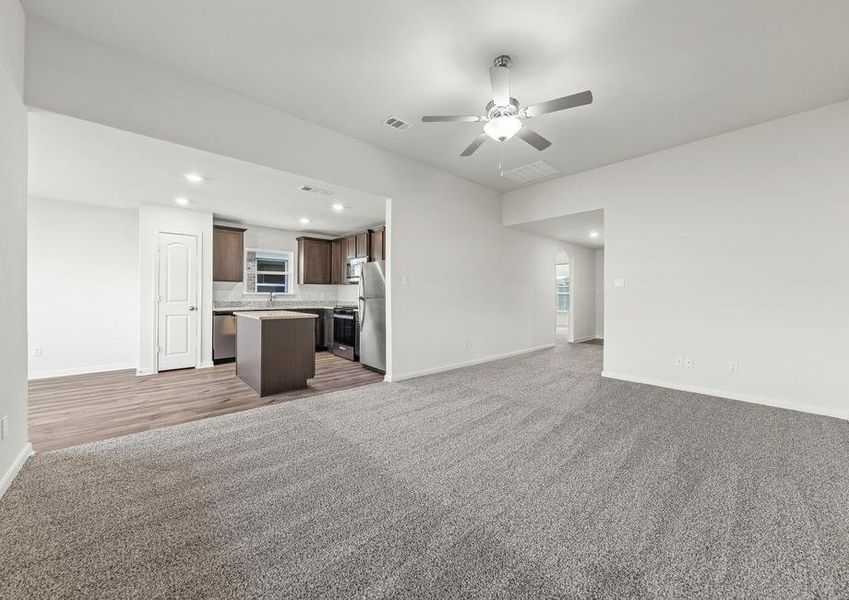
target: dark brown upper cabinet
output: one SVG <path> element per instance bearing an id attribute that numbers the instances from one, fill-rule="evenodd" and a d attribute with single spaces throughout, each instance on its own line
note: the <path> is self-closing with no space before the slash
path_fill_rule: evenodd
<path id="1" fill-rule="evenodd" d="M 213 225 L 213 281 L 239 282 L 243 281 L 244 255 L 244 235 L 245 229 L 241 228 L 218 225 Z"/>
<path id="2" fill-rule="evenodd" d="M 350 236 L 344 239 L 346 246 L 346 258 L 348 259 L 357 258 L 357 240 L 356 236 Z"/>
<path id="3" fill-rule="evenodd" d="M 332 262 L 331 258 L 332 244 L 331 240 L 307 237 L 298 237 L 298 285 L 313 284 L 331 284 Z"/>
<path id="4" fill-rule="evenodd" d="M 356 258 L 368 258 L 369 254 L 369 235 L 368 230 L 360 233 L 355 236 L 356 240 Z"/>
<path id="5" fill-rule="evenodd" d="M 344 239 L 339 239 L 331 241 L 331 283 L 336 284 L 340 284 L 347 283 L 346 278 L 347 241 Z"/>
<path id="6" fill-rule="evenodd" d="M 369 261 L 381 261 L 385 260 L 386 253 L 385 250 L 386 239 L 385 232 L 385 227 L 380 227 L 369 231 Z"/>

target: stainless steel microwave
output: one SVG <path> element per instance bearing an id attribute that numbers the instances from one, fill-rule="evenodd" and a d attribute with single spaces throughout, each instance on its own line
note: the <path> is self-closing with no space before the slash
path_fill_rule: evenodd
<path id="1" fill-rule="evenodd" d="M 346 278 L 349 283 L 359 283 L 362 267 L 367 261 L 367 257 L 361 257 L 359 258 L 352 258 L 347 260 L 346 267 Z"/>

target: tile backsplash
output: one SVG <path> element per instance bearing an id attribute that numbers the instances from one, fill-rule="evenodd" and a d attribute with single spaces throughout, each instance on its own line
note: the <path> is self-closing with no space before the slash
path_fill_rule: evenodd
<path id="1" fill-rule="evenodd" d="M 354 285 L 310 285 L 308 286 L 298 286 L 294 288 L 294 293 L 285 295 L 276 295 L 275 298 L 281 301 L 306 301 L 335 302 L 339 300 L 356 300 L 358 287 Z M 243 282 L 213 282 L 213 302 L 218 303 L 237 301 L 242 302 L 261 302 L 267 298 L 268 294 L 245 294 Z"/>

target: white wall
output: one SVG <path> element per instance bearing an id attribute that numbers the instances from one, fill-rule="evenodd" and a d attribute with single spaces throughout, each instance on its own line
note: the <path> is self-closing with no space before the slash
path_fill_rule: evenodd
<path id="1" fill-rule="evenodd" d="M 605 209 L 606 310 L 605 373 L 610 376 L 845 417 L 849 415 L 849 384 L 845 375 L 849 354 L 849 234 L 849 103 L 842 103 L 505 194 L 504 223 L 513 224 L 601 208 Z M 694 368 L 674 367 L 674 356 L 693 357 Z M 728 373 L 731 361 L 739 362 L 739 375 Z M 611 286 L 616 278 L 625 279 L 625 288 Z"/>
<path id="2" fill-rule="evenodd" d="M 201 331 L 199 367 L 212 367 L 212 213 L 174 208 L 158 205 L 143 204 L 139 210 L 139 285 L 140 297 L 139 360 L 138 372 L 143 375 L 156 372 L 156 346 L 157 324 L 156 314 L 157 272 L 158 266 L 157 255 L 159 232 L 197 235 L 202 283 L 198 291 L 200 300 L 199 320 Z"/>
<path id="3" fill-rule="evenodd" d="M 38 107 L 380 195 L 391 199 L 389 284 L 391 291 L 389 307 L 390 354 L 387 358 L 393 379 L 546 345 L 554 342 L 551 260 L 556 243 L 501 226 L 501 194 L 204 83 L 33 20 L 27 30 L 27 103 Z"/>
<path id="4" fill-rule="evenodd" d="M 28 208 L 28 251 L 27 256 L 29 359 L 29 378 L 36 378 L 121 369 L 136 368 L 138 363 L 139 297 L 138 211 L 61 201 L 30 198 Z M 35 356 L 34 349 L 41 348 L 42 357 Z"/>
<path id="5" fill-rule="evenodd" d="M 0 0 L 0 200 L 2 211 L 0 222 L 0 275 L 4 283 L 0 287 L 0 308 L 5 322 L 0 340 L 0 418 L 7 417 L 7 435 L 0 445 L 0 496 L 4 492 L 17 470 L 29 454 L 26 419 L 27 368 L 26 359 L 26 200 L 27 132 L 26 110 L 22 100 L 23 89 L 25 16 L 17 0 Z"/>
<path id="6" fill-rule="evenodd" d="M 595 249 L 595 337 L 598 339 L 604 339 L 604 293 L 605 289 L 604 268 L 604 248 Z"/>
<path id="7" fill-rule="evenodd" d="M 294 262 L 298 264 L 297 237 L 308 235 L 314 237 L 328 237 L 299 232 L 249 225 L 245 225 L 215 220 L 217 224 L 246 228 L 243 245 L 247 248 L 293 252 Z M 281 301 L 310 301 L 336 303 L 340 297 L 348 298 L 353 294 L 356 299 L 358 287 L 354 285 L 299 285 L 295 276 L 292 282 L 290 295 L 276 297 Z M 215 302 L 240 301 L 263 301 L 268 295 L 245 294 L 243 282 L 213 282 L 213 298 Z"/>
<path id="8" fill-rule="evenodd" d="M 571 295 L 570 326 L 568 337 L 570 342 L 578 342 L 593 339 L 595 335 L 596 320 L 595 311 L 596 302 L 595 295 L 595 250 L 586 247 L 570 243 L 560 242 L 561 247 L 565 250 L 569 257 L 570 271 L 570 291 Z"/>

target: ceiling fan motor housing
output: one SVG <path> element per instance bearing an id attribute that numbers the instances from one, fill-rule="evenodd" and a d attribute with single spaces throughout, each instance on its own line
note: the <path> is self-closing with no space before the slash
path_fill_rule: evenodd
<path id="1" fill-rule="evenodd" d="M 509 105 L 505 107 L 503 106 L 496 106 L 493 100 L 486 105 L 485 111 L 486 117 L 489 120 L 501 116 L 516 116 L 519 111 L 519 103 L 517 99 L 511 97 Z"/>
<path id="2" fill-rule="evenodd" d="M 505 67 L 509 68 L 512 64 L 512 61 L 509 55 L 500 55 L 495 58 L 493 62 L 493 66 L 500 67 Z"/>

